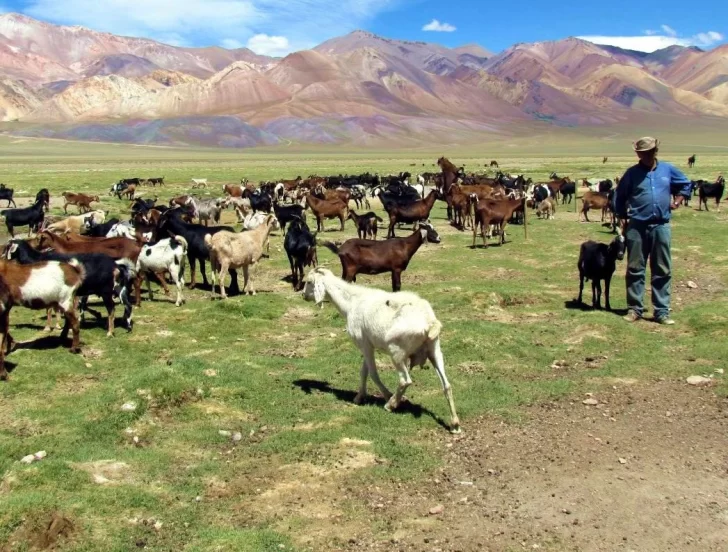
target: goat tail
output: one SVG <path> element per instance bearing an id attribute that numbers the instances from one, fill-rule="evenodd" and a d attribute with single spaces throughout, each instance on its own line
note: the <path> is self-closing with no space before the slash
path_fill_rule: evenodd
<path id="1" fill-rule="evenodd" d="M 188 243 L 186 239 L 183 236 L 179 235 L 174 235 L 174 240 L 182 245 L 185 253 L 188 249 Z M 207 245 L 207 241 L 205 241 L 206 246 Z M 206 237 L 207 239 L 207 234 Z"/>
<path id="2" fill-rule="evenodd" d="M 338 247 L 335 243 L 328 241 L 327 242 L 323 242 L 322 246 L 323 245 L 337 255 L 339 254 L 339 245 Z"/>
<path id="3" fill-rule="evenodd" d="M 210 234 L 206 234 L 204 237 L 204 242 L 207 248 L 210 249 L 211 249 L 212 245 L 212 235 Z"/>
<path id="4" fill-rule="evenodd" d="M 376 220 L 379 222 L 383 222 L 383 219 L 377 215 L 375 215 Z"/>
<path id="5" fill-rule="evenodd" d="M 442 325 L 440 321 L 435 318 L 429 325 L 427 331 L 427 336 L 430 341 L 434 341 L 438 338 L 440 334 L 442 329 Z"/>
<path id="6" fill-rule="evenodd" d="M 86 276 L 86 270 L 83 264 L 77 259 L 73 258 L 68 261 L 68 263 L 78 274 L 80 278 L 79 287 L 84 280 Z"/>

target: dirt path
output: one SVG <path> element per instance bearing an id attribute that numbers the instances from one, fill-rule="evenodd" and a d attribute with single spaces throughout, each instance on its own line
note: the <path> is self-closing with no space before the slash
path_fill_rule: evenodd
<path id="1" fill-rule="evenodd" d="M 453 442 L 443 441 L 444 467 L 436 478 L 395 490 L 364 488 L 358 499 L 372 507 L 372 517 L 392 529 L 390 538 L 353 537 L 346 549 L 474 551 L 478 550 L 641 551 L 728 551 L 728 444 L 725 429 L 728 418 L 728 399 L 716 397 L 714 390 L 694 388 L 682 382 L 660 382 L 649 385 L 616 381 L 608 393 L 595 395 L 598 406 L 586 406 L 579 400 L 529 407 L 525 413 L 529 420 L 517 425 L 489 417 L 470 421 L 464 434 Z"/>

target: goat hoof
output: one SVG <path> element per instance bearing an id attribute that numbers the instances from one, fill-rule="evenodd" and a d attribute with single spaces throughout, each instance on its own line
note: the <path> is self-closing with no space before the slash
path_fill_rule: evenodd
<path id="1" fill-rule="evenodd" d="M 360 405 L 364 403 L 366 397 L 364 396 L 366 395 L 357 394 L 353 400 L 353 403 L 357 405 Z"/>
<path id="2" fill-rule="evenodd" d="M 461 434 L 462 432 L 462 430 L 459 425 L 450 428 L 450 433 L 455 434 Z"/>
<path id="3" fill-rule="evenodd" d="M 43 332 L 48 333 L 49 333 L 53 330 L 50 327 L 46 326 L 45 328 L 44 326 Z"/>
<path id="4" fill-rule="evenodd" d="M 74 354 L 80 354 L 81 352 L 80 346 L 75 348 L 71 347 L 70 350 L 71 353 Z"/>

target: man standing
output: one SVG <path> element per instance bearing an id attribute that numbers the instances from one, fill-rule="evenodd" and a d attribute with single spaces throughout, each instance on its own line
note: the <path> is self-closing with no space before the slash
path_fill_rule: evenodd
<path id="1" fill-rule="evenodd" d="M 670 164 L 656 160 L 659 142 L 653 137 L 644 137 L 634 143 L 634 149 L 639 159 L 639 163 L 628 169 L 620 181 L 615 193 L 614 204 L 616 214 L 620 219 L 628 251 L 628 263 L 626 277 L 628 313 L 624 319 L 632 323 L 643 317 L 643 301 L 647 258 L 650 260 L 652 299 L 654 310 L 654 319 L 657 323 L 671 325 L 675 322 L 669 317 L 671 286 L 671 229 L 670 224 L 671 210 L 677 209 L 690 194 L 691 183 L 684 174 Z M 673 190 L 678 198 L 673 202 Z"/>

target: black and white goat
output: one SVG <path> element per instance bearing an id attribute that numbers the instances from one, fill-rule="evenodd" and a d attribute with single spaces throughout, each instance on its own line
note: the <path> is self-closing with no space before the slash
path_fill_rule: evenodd
<path id="1" fill-rule="evenodd" d="M 183 276 L 184 266 L 184 258 L 187 253 L 188 244 L 184 238 L 176 235 L 172 238 L 162 239 L 153 245 L 145 244 L 142 248 L 137 261 L 136 268 L 138 275 L 136 286 L 136 303 L 139 307 L 141 300 L 141 278 L 145 275 L 149 297 L 149 301 L 153 300 L 153 297 L 149 275 L 153 273 L 158 277 L 167 295 L 168 289 L 164 280 L 164 273 L 168 272 L 177 289 L 177 297 L 175 305 L 179 306 L 185 301 L 182 295 L 182 291 L 184 284 Z"/>

